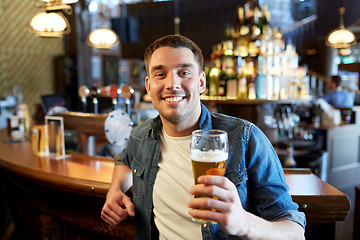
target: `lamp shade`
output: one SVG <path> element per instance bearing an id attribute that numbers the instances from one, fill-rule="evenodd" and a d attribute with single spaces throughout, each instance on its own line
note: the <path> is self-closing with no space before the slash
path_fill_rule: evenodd
<path id="1" fill-rule="evenodd" d="M 343 49 L 339 49 L 339 54 L 343 56 L 349 56 L 351 53 L 351 49 L 349 48 L 341 48 Z"/>
<path id="2" fill-rule="evenodd" d="M 44 2 L 50 3 L 51 2 L 55 2 L 53 1 L 57 2 L 55 1 L 61 2 L 65 4 L 72 4 L 78 2 L 78 0 L 41 0 Z"/>
<path id="3" fill-rule="evenodd" d="M 327 35 L 325 43 L 328 46 L 335 48 L 341 48 L 341 49 L 350 47 L 351 46 L 356 44 L 356 37 L 352 31 L 345 29 L 344 24 L 343 16 L 345 12 L 345 8 L 340 6 L 339 10 L 340 20 L 340 24 L 339 28 L 333 30 Z"/>
<path id="4" fill-rule="evenodd" d="M 88 35 L 87 42 L 88 45 L 96 48 L 103 49 L 109 49 L 119 44 L 119 40 L 117 35 L 113 30 L 103 27 L 93 31 Z"/>
<path id="5" fill-rule="evenodd" d="M 30 25 L 30 32 L 34 32 L 38 35 L 36 36 L 47 37 L 61 37 L 64 35 L 62 34 L 67 34 L 71 31 L 69 23 L 65 17 L 60 13 L 52 12 L 48 13 L 44 11 L 43 11 L 35 13 L 32 17 L 31 17 L 29 25 Z"/>
<path id="6" fill-rule="evenodd" d="M 342 27 L 335 29 L 329 33 L 326 39 L 326 45 L 335 48 L 347 48 L 351 46 L 356 44 L 356 38 L 353 32 L 350 31 Z"/>

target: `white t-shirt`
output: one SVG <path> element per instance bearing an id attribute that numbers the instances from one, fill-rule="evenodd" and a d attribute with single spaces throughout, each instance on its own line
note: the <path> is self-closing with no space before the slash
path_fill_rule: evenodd
<path id="1" fill-rule="evenodd" d="M 160 144 L 161 156 L 158 164 L 159 168 L 157 174 L 154 186 L 153 194 L 154 214 L 154 220 L 158 230 L 161 240 L 165 239 L 172 240 L 183 239 L 187 240 L 190 239 L 194 240 L 198 239 L 202 239 L 201 228 L 201 224 L 193 222 L 190 215 L 188 213 L 189 209 L 187 204 L 194 197 L 188 192 L 194 184 L 190 155 L 190 144 L 191 136 L 181 137 L 171 137 L 167 135 L 164 129 L 160 135 Z"/>

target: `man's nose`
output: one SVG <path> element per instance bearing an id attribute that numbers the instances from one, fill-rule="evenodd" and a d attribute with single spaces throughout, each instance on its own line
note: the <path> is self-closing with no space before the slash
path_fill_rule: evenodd
<path id="1" fill-rule="evenodd" d="M 181 80 L 179 76 L 175 73 L 172 72 L 168 74 L 166 80 L 166 89 L 170 90 L 179 89 L 180 89 L 181 85 Z"/>

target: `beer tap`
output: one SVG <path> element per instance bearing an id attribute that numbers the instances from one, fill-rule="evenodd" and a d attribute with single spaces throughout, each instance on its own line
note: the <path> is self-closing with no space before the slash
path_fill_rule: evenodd
<path id="1" fill-rule="evenodd" d="M 82 112 L 86 112 L 87 110 L 87 99 L 86 99 L 89 94 L 89 88 L 88 90 L 87 86 L 83 85 L 81 86 L 80 86 L 78 90 L 78 94 L 81 99 L 82 105 Z"/>
<path id="2" fill-rule="evenodd" d="M 112 99 L 113 109 L 114 110 L 116 110 L 118 107 L 118 99 L 119 95 L 118 93 L 118 89 L 116 85 L 112 85 L 110 88 L 110 98 Z"/>
<path id="3" fill-rule="evenodd" d="M 131 110 L 131 103 L 130 99 L 134 91 L 128 84 L 124 84 L 121 88 L 121 93 L 122 97 L 125 99 L 125 112 L 129 114 L 130 116 Z"/>
<path id="4" fill-rule="evenodd" d="M 93 113 L 98 113 L 98 98 L 99 92 L 98 88 L 95 83 L 91 88 L 90 91 L 90 96 L 92 97 L 92 101 L 94 109 L 93 108 Z"/>

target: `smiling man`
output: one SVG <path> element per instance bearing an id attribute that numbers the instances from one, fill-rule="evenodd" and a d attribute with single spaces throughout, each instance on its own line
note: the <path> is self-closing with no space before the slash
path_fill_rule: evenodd
<path id="1" fill-rule="evenodd" d="M 151 98 L 154 106 L 160 114 L 160 117 L 166 132 L 172 136 L 187 136 L 191 134 L 191 131 L 198 128 L 197 124 L 201 112 L 200 95 L 205 89 L 206 83 L 205 74 L 202 70 L 201 66 L 197 63 L 193 53 L 190 49 L 186 48 L 162 47 L 155 50 L 145 62 L 148 70 L 148 75 L 145 80 L 146 87 L 147 91 Z"/>
<path id="2" fill-rule="evenodd" d="M 146 89 L 152 100 L 153 105 L 159 111 L 159 116 L 154 119 L 150 119 L 133 129 L 125 150 L 115 158 L 116 165 L 114 169 L 112 182 L 101 215 L 102 219 L 112 225 L 117 225 L 129 215 L 135 217 L 135 231 L 136 239 L 286 239 L 304 239 L 305 215 L 298 211 L 298 207 L 291 199 L 280 162 L 270 143 L 263 133 L 253 124 L 244 120 L 216 113 L 210 113 L 200 101 L 200 94 L 205 90 L 206 78 L 203 70 L 203 56 L 198 46 L 189 39 L 178 35 L 169 35 L 157 40 L 146 49 L 144 57 L 147 73 L 145 81 Z M 219 129 L 227 132 L 229 140 L 229 157 L 224 176 L 201 176 L 198 180 L 199 184 L 194 185 L 190 157 L 190 146 L 191 132 L 197 129 Z M 217 224 L 201 224 L 191 221 L 192 217 L 217 222 Z M 133 186 L 133 198 L 126 197 L 125 193 L 130 186 Z M 219 199 L 203 197 L 194 199 L 194 195 L 213 195 Z M 217 211 L 200 210 L 200 208 L 214 209 Z"/>

